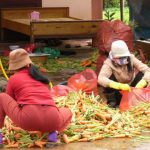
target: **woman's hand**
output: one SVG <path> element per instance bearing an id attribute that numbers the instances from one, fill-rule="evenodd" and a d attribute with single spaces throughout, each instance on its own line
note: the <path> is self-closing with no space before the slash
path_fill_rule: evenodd
<path id="1" fill-rule="evenodd" d="M 147 82 L 143 79 L 141 79 L 137 84 L 135 87 L 138 88 L 144 88 L 147 84 Z"/>
<path id="2" fill-rule="evenodd" d="M 120 83 L 118 82 L 113 81 L 111 82 L 110 83 L 109 87 L 112 88 L 119 90 L 122 90 L 131 91 L 131 87 L 127 84 Z"/>

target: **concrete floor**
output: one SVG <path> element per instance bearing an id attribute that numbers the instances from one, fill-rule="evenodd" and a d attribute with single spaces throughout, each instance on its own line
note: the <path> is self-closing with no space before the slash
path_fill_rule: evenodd
<path id="1" fill-rule="evenodd" d="M 81 143 L 82 142 L 74 143 L 64 144 L 54 148 L 52 149 L 56 150 L 149 150 L 150 148 L 150 141 L 148 142 L 149 141 L 142 142 L 144 141 L 137 141 L 133 139 L 123 138 L 114 139 L 108 138 L 110 139 L 99 140 L 101 141 L 87 142 L 89 143 L 85 142 Z"/>

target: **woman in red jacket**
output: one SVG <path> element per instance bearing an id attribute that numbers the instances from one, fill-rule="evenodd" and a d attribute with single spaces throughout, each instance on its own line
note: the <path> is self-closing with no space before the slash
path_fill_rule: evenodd
<path id="1" fill-rule="evenodd" d="M 50 132 L 48 139 L 51 142 L 57 142 L 57 131 L 63 131 L 71 121 L 72 115 L 70 109 L 66 108 L 58 108 L 55 103 L 50 93 L 49 86 L 48 87 L 49 82 L 48 78 L 38 71 L 38 70 L 33 64 L 27 52 L 23 49 L 16 49 L 11 52 L 9 56 L 9 70 L 13 71 L 14 73 L 10 78 L 7 85 L 6 93 L 0 94 L 0 128 L 3 128 L 4 119 L 6 115 L 18 126 L 26 130 L 35 131 Z"/>

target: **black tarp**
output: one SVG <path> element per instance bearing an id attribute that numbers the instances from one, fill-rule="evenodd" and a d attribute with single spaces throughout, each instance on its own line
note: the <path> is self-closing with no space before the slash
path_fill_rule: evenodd
<path id="1" fill-rule="evenodd" d="M 137 27 L 135 29 L 135 38 L 138 39 L 150 39 L 150 0 L 128 0 L 129 2 L 130 16 L 130 20 L 135 22 L 137 25 Z"/>

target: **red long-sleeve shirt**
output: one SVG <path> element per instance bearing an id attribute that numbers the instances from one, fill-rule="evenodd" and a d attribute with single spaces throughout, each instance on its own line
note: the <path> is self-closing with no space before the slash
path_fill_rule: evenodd
<path id="1" fill-rule="evenodd" d="M 9 80 L 7 85 L 6 92 L 8 94 L 16 100 L 18 104 L 42 104 L 47 105 L 56 106 L 54 101 L 50 93 L 50 91 L 47 85 L 39 81 L 37 81 L 30 76 L 29 74 L 29 70 L 28 69 L 24 69 L 20 71 L 11 76 Z"/>

